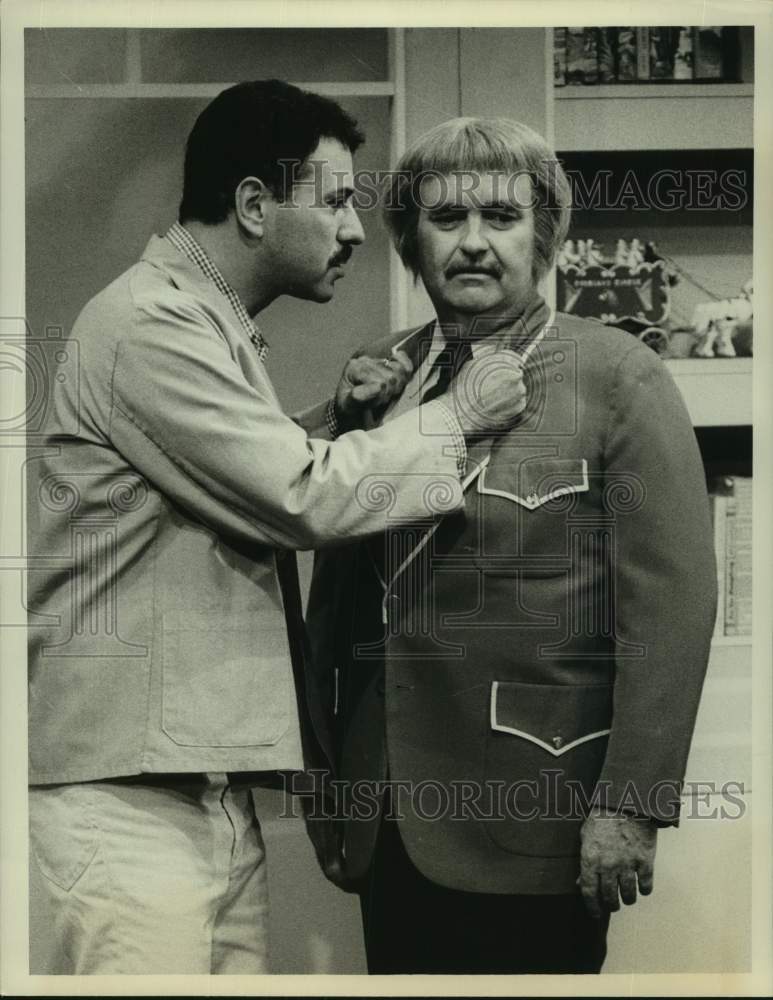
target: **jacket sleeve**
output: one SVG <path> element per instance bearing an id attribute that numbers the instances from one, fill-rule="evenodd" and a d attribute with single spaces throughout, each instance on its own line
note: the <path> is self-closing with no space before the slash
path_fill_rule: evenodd
<path id="1" fill-rule="evenodd" d="M 457 509 L 463 505 L 451 415 L 443 405 L 429 404 L 374 432 L 353 431 L 332 442 L 308 437 L 304 429 L 281 411 L 268 381 L 258 388 L 249 383 L 217 330 L 193 304 L 177 301 L 174 305 L 151 303 L 136 308 L 130 334 L 119 341 L 112 376 L 110 434 L 114 444 L 133 466 L 173 500 L 210 528 L 250 541 L 290 549 L 308 549 L 351 540 L 385 529 L 387 524 Z"/>
<path id="2" fill-rule="evenodd" d="M 620 362 L 613 392 L 605 453 L 606 506 L 614 515 L 618 539 L 611 558 L 615 616 L 615 672 L 613 718 L 606 757 L 598 788 L 599 800 L 612 808 L 629 808 L 669 825 L 678 822 L 681 789 L 704 676 L 707 667 L 716 612 L 716 577 L 711 525 L 703 465 L 688 412 L 668 370 L 656 355 L 637 346 Z"/>

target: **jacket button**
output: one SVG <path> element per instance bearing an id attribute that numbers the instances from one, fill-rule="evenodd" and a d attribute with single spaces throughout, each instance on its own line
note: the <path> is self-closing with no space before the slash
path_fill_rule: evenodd
<path id="1" fill-rule="evenodd" d="M 554 736 L 551 741 L 553 745 L 556 750 L 560 750 L 564 745 L 565 741 L 563 737 L 559 736 Z"/>

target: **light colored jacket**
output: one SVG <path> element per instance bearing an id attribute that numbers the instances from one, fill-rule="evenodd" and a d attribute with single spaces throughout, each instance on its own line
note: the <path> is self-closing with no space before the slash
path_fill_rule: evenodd
<path id="1" fill-rule="evenodd" d="M 167 241 L 154 236 L 141 259 L 85 306 L 59 356 L 60 368 L 49 384 L 51 417 L 43 447 L 30 448 L 28 459 L 29 750 L 31 783 L 73 782 L 145 772 L 240 771 L 301 768 L 303 761 L 287 629 L 299 627 L 301 608 L 285 606 L 277 572 L 277 554 L 354 540 L 384 528 L 387 516 L 426 517 L 437 499 L 448 510 L 463 504 L 446 410 L 436 403 L 374 432 L 354 431 L 334 442 L 308 436 L 307 430 L 282 412 L 266 371 L 228 302 L 205 276 Z"/>

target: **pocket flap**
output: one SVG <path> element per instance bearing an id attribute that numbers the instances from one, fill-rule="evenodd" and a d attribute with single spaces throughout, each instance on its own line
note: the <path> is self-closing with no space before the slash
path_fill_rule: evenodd
<path id="1" fill-rule="evenodd" d="M 524 461 L 517 465 L 497 462 L 488 464 L 480 476 L 478 483 L 478 493 L 497 496 L 511 500 L 530 510 L 535 509 L 550 500 L 571 493 L 585 492 L 589 490 L 587 460 L 580 458 L 533 458 Z"/>
<path id="2" fill-rule="evenodd" d="M 559 756 L 586 742 L 608 736 L 612 713 L 613 686 L 608 684 L 590 685 L 541 685 L 494 681 L 491 688 L 490 709 L 490 723 L 493 730 L 517 736 L 537 745 L 554 756 Z"/>

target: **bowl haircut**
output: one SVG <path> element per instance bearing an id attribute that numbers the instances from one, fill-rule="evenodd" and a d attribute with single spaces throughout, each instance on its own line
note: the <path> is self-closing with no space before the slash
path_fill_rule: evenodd
<path id="1" fill-rule="evenodd" d="M 523 205 L 523 190 L 529 190 L 529 204 L 533 207 L 535 236 L 533 280 L 536 284 L 552 266 L 556 253 L 566 238 L 571 214 L 571 190 L 566 176 L 554 152 L 540 135 L 524 124 L 505 118 L 484 118 L 462 117 L 444 122 L 423 135 L 405 152 L 388 179 L 384 194 L 384 218 L 399 256 L 416 277 L 419 273 L 417 228 L 420 210 L 432 207 L 422 203 L 421 182 L 429 177 L 436 177 L 446 198 L 450 187 L 475 199 L 475 178 L 484 172 L 501 175 L 502 183 L 497 185 L 501 200 Z M 527 176 L 531 183 L 527 186 L 522 181 Z"/>

